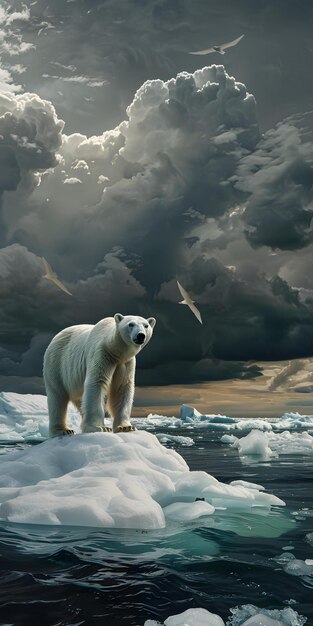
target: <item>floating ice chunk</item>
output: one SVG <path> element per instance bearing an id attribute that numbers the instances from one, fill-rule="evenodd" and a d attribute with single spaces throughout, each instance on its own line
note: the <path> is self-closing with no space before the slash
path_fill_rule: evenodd
<path id="1" fill-rule="evenodd" d="M 279 454 L 296 454 L 305 455 L 313 453 L 313 437 L 307 432 L 296 433 L 288 431 L 285 431 L 281 433 L 271 433 L 269 436 L 269 444 L 272 450 L 273 450 Z"/>
<path id="2" fill-rule="evenodd" d="M 253 605 L 245 605 L 231 609 L 232 616 L 227 623 L 228 626 L 302 626 L 306 623 L 307 618 L 298 614 L 298 613 L 289 607 L 282 610 L 273 609 L 273 610 L 260 609 Z"/>
<path id="3" fill-rule="evenodd" d="M 253 513 L 257 506 L 268 511 L 272 505 L 285 505 L 273 495 L 264 493 L 248 486 L 224 484 L 205 472 L 191 472 L 182 457 L 174 450 L 165 448 L 152 433 L 136 431 L 132 433 L 97 433 L 53 438 L 33 447 L 0 456 L 0 519 L 19 523 L 75 525 L 97 527 L 151 529 L 163 528 L 166 524 L 166 519 L 186 521 L 214 514 L 214 508 L 234 510 L 249 510 Z"/>
<path id="4" fill-rule="evenodd" d="M 224 622 L 219 616 L 201 608 L 197 608 L 195 609 L 189 609 L 184 612 L 180 614 L 169 617 L 164 622 L 165 626 L 225 626 Z"/>
<path id="5" fill-rule="evenodd" d="M 181 420 L 176 417 L 172 416 L 164 416 L 150 413 L 146 418 L 132 418 L 132 423 L 140 430 L 152 430 L 157 427 L 158 428 L 180 428 L 182 424 Z"/>
<path id="6" fill-rule="evenodd" d="M 306 559 L 304 560 L 298 559 L 290 552 L 285 552 L 280 555 L 272 559 L 280 564 L 286 573 L 293 576 L 297 576 L 311 579 L 313 576 L 313 559 Z"/>
<path id="7" fill-rule="evenodd" d="M 290 430 L 300 428 L 306 428 L 309 426 L 313 426 L 313 415 L 302 415 L 296 412 L 297 413 L 285 413 L 280 419 L 273 421 L 273 428 L 277 429 L 286 429 Z"/>
<path id="8" fill-rule="evenodd" d="M 234 435 L 230 435 L 226 434 L 221 437 L 221 441 L 222 443 L 231 444 L 235 444 L 238 440 L 238 438 Z M 236 447 L 235 445 L 234 447 Z"/>
<path id="9" fill-rule="evenodd" d="M 289 607 L 282 610 L 271 610 L 261 609 L 252 605 L 246 605 L 231 609 L 232 615 L 227 622 L 227 626 L 303 626 L 307 622 L 307 618 L 298 614 L 298 613 Z M 201 608 L 189 609 L 180 614 L 169 617 L 164 621 L 163 626 L 225 626 L 225 622 L 219 616 Z M 153 620 L 147 620 L 143 626 L 160 626 L 160 623 Z"/>
<path id="10" fill-rule="evenodd" d="M 254 418 L 253 419 L 249 419 L 245 418 L 246 419 L 236 420 L 234 427 L 237 430 L 249 430 L 253 429 L 263 431 L 271 431 L 272 427 L 271 423 L 267 420 Z"/>
<path id="11" fill-rule="evenodd" d="M 180 408 L 180 420 L 183 422 L 192 423 L 197 426 L 200 426 L 199 422 L 202 422 L 201 426 L 211 424 L 232 424 L 237 421 L 233 418 L 218 414 L 219 415 L 211 414 L 202 414 L 194 408 L 184 404 Z M 205 422 L 207 424 L 202 424 Z"/>
<path id="12" fill-rule="evenodd" d="M 198 410 L 194 408 L 184 404 L 180 406 L 180 418 L 181 420 L 185 420 L 187 417 L 190 418 L 200 417 L 201 415 L 201 413 L 197 411 Z"/>
<path id="13" fill-rule="evenodd" d="M 268 434 L 257 430 L 252 430 L 249 434 L 244 437 L 238 438 L 234 436 L 230 437 L 225 435 L 220 439 L 224 443 L 229 443 L 230 445 L 238 450 L 240 456 L 253 456 L 257 455 L 263 460 L 269 459 L 275 455 L 269 446 Z"/>
<path id="14" fill-rule="evenodd" d="M 247 456 L 258 455 L 263 461 L 280 455 L 291 454 L 296 454 L 305 455 L 313 453 L 313 438 L 309 433 L 305 432 L 296 433 L 288 431 L 284 431 L 281 433 L 267 432 L 269 433 L 262 433 L 258 431 L 252 430 L 246 437 L 238 438 L 233 435 L 223 435 L 221 441 L 230 445 L 238 450 L 240 456 Z"/>
<path id="15" fill-rule="evenodd" d="M 194 441 L 191 437 L 179 436 L 180 435 L 161 434 L 155 433 L 155 435 L 162 444 L 174 443 L 175 444 L 184 447 L 188 447 L 193 446 L 195 442 Z"/>

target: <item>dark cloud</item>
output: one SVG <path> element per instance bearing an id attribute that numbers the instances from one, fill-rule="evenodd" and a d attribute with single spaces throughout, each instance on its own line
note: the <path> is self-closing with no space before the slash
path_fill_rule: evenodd
<path id="1" fill-rule="evenodd" d="M 56 154 L 61 144 L 61 135 L 63 127 L 63 122 L 57 118 L 55 111 L 51 103 L 42 100 L 34 94 L 28 94 L 18 95 L 7 93 L 0 95 L 0 208 L 1 242 L 5 242 L 6 220 L 2 214 L 3 208 L 2 200 L 4 192 L 11 192 L 17 190 L 24 200 L 26 196 L 32 192 L 40 180 L 40 172 L 56 166 L 58 162 Z"/>
<path id="2" fill-rule="evenodd" d="M 311 3 L 306 0 L 278 0 L 274 3 L 267 0 L 257 3 L 250 0 L 196 0 L 147 0 L 143 3 L 129 0 L 89 0 L 73 2 L 39 0 L 35 3 L 25 0 L 24 18 L 5 25 L 7 48 L 3 50 L 3 59 L 9 69 L 16 64 L 16 57 L 11 55 L 15 48 L 21 51 L 21 45 L 34 47 L 26 50 L 19 60 L 26 67 L 21 76 L 19 67 L 12 74 L 27 91 L 33 91 L 54 103 L 67 125 L 67 132 L 74 132 L 79 128 L 86 134 L 98 134 L 101 128 L 110 129 L 124 119 L 126 106 L 132 101 L 134 92 L 148 79 L 159 78 L 165 81 L 183 70 L 193 72 L 199 65 L 199 59 L 188 54 L 189 50 L 206 47 L 212 43 L 222 43 L 244 33 L 245 37 L 224 59 L 228 70 L 247 86 L 257 98 L 262 129 L 268 128 L 291 113 L 311 108 L 312 94 L 306 70 L 312 63 L 312 49 L 311 38 L 313 15 Z M 17 10 L 21 13 L 20 0 L 3 0 L 3 4 L 8 12 Z M 218 63 L 221 58 L 217 57 L 211 60 Z"/>
<path id="3" fill-rule="evenodd" d="M 252 366 L 248 366 L 244 363 L 229 361 L 228 362 L 215 359 L 203 359 L 195 362 L 184 360 L 175 361 L 170 360 L 151 369 L 142 369 L 139 367 L 137 371 L 137 383 L 144 386 L 150 385 L 153 380 L 153 384 L 162 386 L 164 385 L 187 384 L 203 382 L 209 380 L 214 381 L 232 379 L 244 379 L 255 378 L 263 373 L 258 365 Z"/>
<path id="4" fill-rule="evenodd" d="M 194 70 L 195 61 L 183 51 L 214 37 L 231 38 L 245 28 L 256 37 L 255 46 L 258 50 L 261 36 L 247 3 L 238 2 L 237 32 L 222 31 L 231 4 L 213 5 L 218 28 L 209 32 L 202 22 L 207 13 L 203 3 L 153 1 L 147 4 L 120 2 L 118 17 L 115 3 L 63 3 L 63 24 L 59 24 L 60 1 L 50 5 L 40 0 L 18 21 L 5 17 L 7 37 L 33 42 L 38 32 L 36 59 L 31 50 L 24 51 L 30 67 L 19 75 L 39 93 L 8 92 L 0 95 L 0 157 L 1 225 L 0 274 L 0 374 L 5 381 L 29 378 L 33 389 L 41 375 L 43 352 L 52 335 L 67 325 L 95 322 L 116 312 L 156 316 L 158 321 L 152 343 L 138 358 L 137 385 L 185 384 L 227 378 L 255 377 L 261 372 L 247 361 L 299 358 L 313 354 L 313 281 L 311 277 L 312 141 L 301 130 L 301 120 L 288 119 L 262 134 L 258 126 L 255 100 L 246 87 L 219 64 Z M 176 279 L 193 295 L 205 322 L 201 327 L 187 307 L 180 307 Z M 42 256 L 46 257 L 73 294 L 69 297 L 43 278 Z M 106 93 L 105 80 L 114 86 L 95 104 L 96 114 L 92 122 L 85 106 L 80 110 L 79 97 L 94 98 L 95 89 Z M 225 61 L 234 63 L 241 78 L 247 55 L 237 47 Z M 278 18 L 266 2 L 257 10 L 263 26 Z M 61 107 L 55 93 L 66 85 L 68 100 Z M 126 115 L 115 103 L 120 96 L 128 106 Z M 171 71 L 178 64 L 193 71 Z M 242 42 L 255 55 L 247 36 Z M 47 78 L 37 78 L 48 64 Z M 95 134 L 85 135 L 85 128 L 92 128 Z M 59 116 L 66 113 L 65 129 Z M 66 128 L 80 131 L 65 135 Z M 270 39 L 269 53 L 275 48 Z M 257 66 L 253 80 L 259 76 Z"/>
<path id="5" fill-rule="evenodd" d="M 301 143 L 298 129 L 290 123 L 280 124 L 273 130 L 266 133 L 253 152 L 241 160 L 238 170 L 238 187 L 249 192 L 249 196 L 244 214 L 244 221 L 248 228 L 245 234 L 253 246 L 266 245 L 273 248 L 290 249 L 302 248 L 312 242 L 313 232 L 311 226 L 313 214 L 313 169 L 312 164 L 313 146 L 311 142 Z"/>

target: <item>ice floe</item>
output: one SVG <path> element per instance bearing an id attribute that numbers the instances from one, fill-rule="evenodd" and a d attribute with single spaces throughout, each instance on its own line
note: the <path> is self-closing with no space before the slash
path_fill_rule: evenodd
<path id="1" fill-rule="evenodd" d="M 165 445 L 169 445 L 174 444 L 175 446 L 188 447 L 193 446 L 195 442 L 194 441 L 191 437 L 190 437 L 168 434 L 155 433 L 155 435 L 161 443 Z"/>
<path id="2" fill-rule="evenodd" d="M 313 437 L 307 432 L 296 432 L 284 431 L 279 433 L 275 432 L 261 432 L 257 430 L 252 430 L 245 436 L 239 438 L 234 435 L 224 434 L 220 442 L 228 444 L 237 449 L 240 457 L 257 456 L 263 461 L 282 455 L 292 454 L 299 455 L 308 455 L 313 453 Z"/>
<path id="3" fill-rule="evenodd" d="M 164 447 L 152 433 L 137 431 L 130 433 L 94 433 L 52 438 L 42 443 L 0 456 L 0 519 L 12 522 L 35 524 L 55 524 L 115 528 L 157 529 L 166 527 L 167 522 L 190 522 L 199 518 L 207 518 L 217 511 L 248 511 L 252 513 L 270 509 L 272 505 L 281 506 L 285 503 L 275 496 L 264 492 L 261 486 L 253 484 L 225 484 L 203 471 L 190 471 L 185 461 L 175 450 Z"/>
<path id="4" fill-rule="evenodd" d="M 231 609 L 231 617 L 227 622 L 227 626 L 303 626 L 307 621 L 306 617 L 300 615 L 291 608 L 285 608 L 282 610 L 271 610 L 261 609 L 252 605 L 245 605 Z M 216 614 L 202 608 L 194 608 L 187 610 L 180 614 L 168 617 L 163 623 L 163 625 L 159 622 L 152 620 L 147 620 L 143 626 L 225 626 L 224 620 Z"/>

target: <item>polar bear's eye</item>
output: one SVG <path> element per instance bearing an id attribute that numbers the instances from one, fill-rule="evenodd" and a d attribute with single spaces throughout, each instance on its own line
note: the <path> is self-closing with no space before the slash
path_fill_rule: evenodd
<path id="1" fill-rule="evenodd" d="M 131 322 L 127 325 L 131 328 L 133 328 L 134 327 L 134 323 Z"/>
<path id="2" fill-rule="evenodd" d="M 145 323 L 144 328 L 146 328 L 147 330 L 148 326 L 147 323 L 146 325 Z"/>

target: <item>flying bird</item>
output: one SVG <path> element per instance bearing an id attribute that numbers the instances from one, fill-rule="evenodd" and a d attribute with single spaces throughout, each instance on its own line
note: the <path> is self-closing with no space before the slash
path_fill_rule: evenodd
<path id="1" fill-rule="evenodd" d="M 183 296 L 184 299 L 178 304 L 183 304 L 187 305 L 196 317 L 202 325 L 202 321 L 200 312 L 194 304 L 194 302 L 190 297 L 186 290 L 182 287 L 178 281 L 177 280 L 178 287 L 182 296 Z"/>
<path id="2" fill-rule="evenodd" d="M 202 50 L 193 52 L 189 52 L 189 54 L 198 55 L 205 55 L 207 54 L 216 52 L 220 54 L 225 54 L 225 50 L 238 44 L 240 41 L 244 36 L 245 35 L 242 35 L 230 42 L 223 44 L 215 46 Z"/>
<path id="3" fill-rule="evenodd" d="M 59 279 L 56 274 L 52 269 L 50 265 L 46 260 L 45 258 L 42 258 L 46 273 L 43 277 L 49 280 L 55 284 L 55 285 L 68 294 L 72 296 L 72 294 Z"/>

